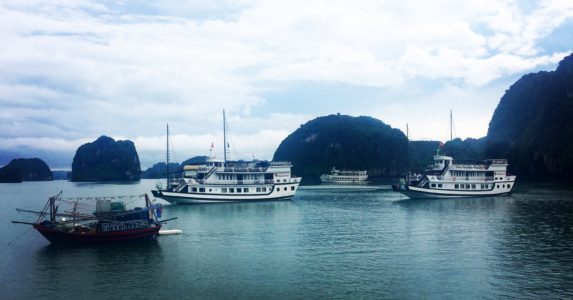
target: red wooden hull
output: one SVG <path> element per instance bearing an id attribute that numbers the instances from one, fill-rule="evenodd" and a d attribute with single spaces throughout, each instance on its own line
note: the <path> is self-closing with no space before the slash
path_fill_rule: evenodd
<path id="1" fill-rule="evenodd" d="M 162 225 L 159 225 L 152 227 L 128 230 L 109 232 L 98 233 L 64 232 L 52 229 L 54 227 L 35 224 L 34 228 L 42 234 L 47 239 L 52 243 L 84 244 L 106 243 L 127 242 L 141 241 L 153 239 L 158 233 Z"/>

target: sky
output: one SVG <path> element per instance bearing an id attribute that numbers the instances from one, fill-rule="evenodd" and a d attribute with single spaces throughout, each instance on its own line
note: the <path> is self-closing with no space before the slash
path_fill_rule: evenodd
<path id="1" fill-rule="evenodd" d="M 573 51 L 573 1 L 426 0 L 396 1 L 377 0 L 329 1 L 264 1 L 252 0 L 178 1 L 0 0 L 0 151 L 36 150 L 68 155 L 70 163 L 76 148 L 103 135 L 134 141 L 144 169 L 165 158 L 165 126 L 169 123 L 175 159 L 181 161 L 196 155 L 208 155 L 211 144 L 215 145 L 215 155 L 222 156 L 222 110 L 226 111 L 231 137 L 231 159 L 271 159 L 280 142 L 303 124 L 319 116 L 339 113 L 355 116 L 371 116 L 405 132 L 407 123 L 412 140 L 449 140 L 449 110 L 454 114 L 455 138 L 485 137 L 493 113 L 505 91 L 524 74 L 545 70 L 554 70 L 558 62 Z M 64 164 L 52 168 L 71 168 Z"/>

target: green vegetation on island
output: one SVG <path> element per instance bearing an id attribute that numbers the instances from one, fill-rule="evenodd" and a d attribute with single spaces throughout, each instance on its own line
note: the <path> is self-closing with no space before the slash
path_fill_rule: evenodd
<path id="1" fill-rule="evenodd" d="M 333 167 L 340 169 L 368 170 L 369 176 L 397 176 L 403 174 L 406 170 L 407 153 L 408 143 L 406 137 L 400 130 L 392 128 L 381 121 L 374 118 L 365 116 L 355 117 L 340 114 L 319 117 L 306 123 L 283 140 L 274 154 L 273 160 L 278 161 L 284 160 L 293 162 L 293 173 L 309 180 L 318 178 L 321 174 L 330 172 Z"/>
<path id="2" fill-rule="evenodd" d="M 1 168 L 0 169 L 0 182 L 10 182 L 15 183 L 25 181 L 49 181 L 53 180 L 53 176 L 47 164 L 42 160 L 38 158 L 33 158 L 27 159 L 21 158 L 12 160 L 9 164 Z"/>
<path id="3" fill-rule="evenodd" d="M 139 158 L 133 142 L 128 140 L 124 141 L 118 141 L 106 136 L 102 136 L 95 141 L 82 145 L 77 150 L 72 163 L 72 181 L 139 181 L 141 172 Z"/>
<path id="4" fill-rule="evenodd" d="M 573 177 L 573 53 L 560 62 L 558 68 L 551 72 L 540 72 L 523 76 L 506 91 L 494 113 L 490 123 L 487 138 L 487 155 L 492 158 L 507 158 L 509 162 L 509 170 L 517 175 L 531 179 L 569 179 Z"/>

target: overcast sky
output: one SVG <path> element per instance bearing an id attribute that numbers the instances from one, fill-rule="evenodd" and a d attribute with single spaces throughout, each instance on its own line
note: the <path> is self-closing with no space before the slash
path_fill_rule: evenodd
<path id="1" fill-rule="evenodd" d="M 226 108 L 232 139 L 232 157 L 270 159 L 279 143 L 302 124 L 316 117 L 335 113 L 372 116 L 404 131 L 408 122 L 412 139 L 449 140 L 449 109 L 454 111 L 455 135 L 460 138 L 485 136 L 493 112 L 505 90 L 524 73 L 553 69 L 562 58 L 573 51 L 573 1 L 426 0 L 400 1 L 310 1 L 148 1 L 16 0 L 0 2 L 0 150 L 16 150 L 21 147 L 73 153 L 78 146 L 102 135 L 135 141 L 144 168 L 163 158 L 165 145 L 165 123 L 170 124 L 176 157 L 180 160 L 197 155 L 206 155 L 213 141 L 217 155 L 222 156 L 222 110 Z"/>

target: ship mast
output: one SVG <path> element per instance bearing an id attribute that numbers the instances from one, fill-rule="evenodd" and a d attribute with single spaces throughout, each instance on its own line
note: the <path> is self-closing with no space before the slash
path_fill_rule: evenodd
<path id="1" fill-rule="evenodd" d="M 228 127 L 228 125 L 226 121 L 226 117 L 225 110 L 223 110 L 223 118 L 224 136 L 224 148 L 223 146 L 224 154 L 224 162 L 227 162 L 227 159 L 230 159 L 229 145 L 227 133 Z"/>
<path id="2" fill-rule="evenodd" d="M 453 139 L 453 121 L 452 110 L 450 110 L 450 143 Z"/>
<path id="3" fill-rule="evenodd" d="M 166 189 L 169 189 L 169 126 L 167 123 L 166 132 L 166 180 L 167 182 Z"/>

